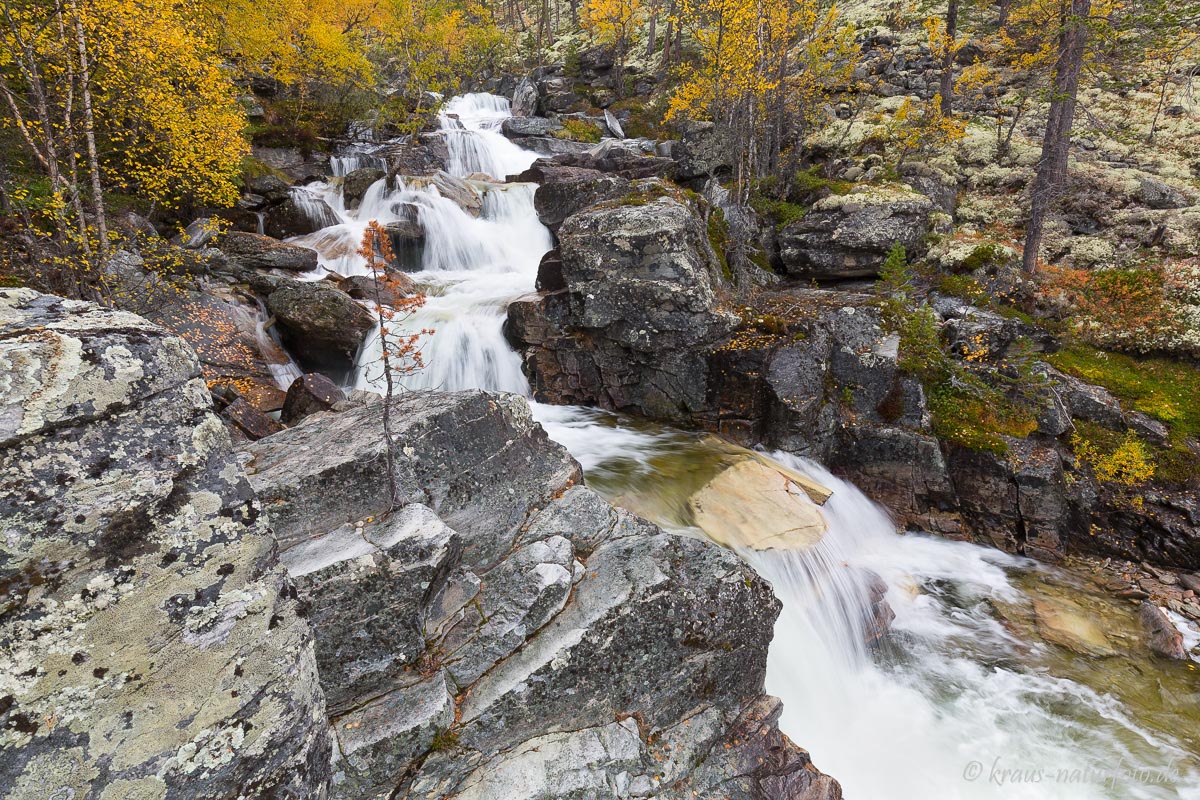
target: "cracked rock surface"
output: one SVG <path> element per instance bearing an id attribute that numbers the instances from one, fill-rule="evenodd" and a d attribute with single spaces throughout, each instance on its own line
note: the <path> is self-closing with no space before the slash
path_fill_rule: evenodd
<path id="1" fill-rule="evenodd" d="M 0 795 L 9 798 L 138 798 L 313 797 L 328 780 L 330 743 L 309 628 L 298 615 L 296 596 L 220 421 L 213 415 L 195 355 L 186 344 L 139 317 L 18 289 L 0 291 L 0 643 Z"/>
<path id="2" fill-rule="evenodd" d="M 779 605 L 768 585 L 728 550 L 695 539 L 673 535 L 604 501 L 581 483 L 578 465 L 533 422 L 523 398 L 474 392 L 408 392 L 393 401 L 396 489 L 408 504 L 390 513 L 381 400 L 311 416 L 293 428 L 246 446 L 248 476 L 266 507 L 272 509 L 287 564 L 311 613 L 336 742 L 331 797 L 472 798 L 840 798 L 840 788 L 777 730 L 780 702 L 763 694 L 766 655 Z"/>

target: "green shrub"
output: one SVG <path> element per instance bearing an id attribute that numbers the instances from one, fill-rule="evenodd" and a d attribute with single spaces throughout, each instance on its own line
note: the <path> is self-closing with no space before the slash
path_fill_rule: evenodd
<path id="1" fill-rule="evenodd" d="M 759 194 L 753 194 L 750 199 L 750 204 L 754 211 L 777 229 L 781 229 L 803 218 L 807 208 L 801 205 L 782 200 L 773 199 Z"/>
<path id="2" fill-rule="evenodd" d="M 603 136 L 603 132 L 599 126 L 588 121 L 574 118 L 568 118 L 563 121 L 561 129 L 553 132 L 553 136 L 560 139 L 591 143 L 598 143 Z"/>
<path id="3" fill-rule="evenodd" d="M 1004 251 L 999 245 L 989 242 L 977 246 L 960 264 L 961 271 L 970 272 L 989 265 L 1002 263 L 1006 257 Z"/>
<path id="4" fill-rule="evenodd" d="M 1200 458 L 1188 442 L 1200 436 L 1200 370 L 1189 364 L 1162 357 L 1139 357 L 1101 350 L 1076 342 L 1047 358 L 1055 367 L 1082 380 L 1105 387 L 1128 409 L 1139 411 L 1167 426 L 1169 431 L 1168 446 L 1151 448 L 1150 455 L 1155 466 L 1155 476 L 1168 482 L 1190 487 L 1200 487 Z M 1092 425 L 1083 435 L 1089 441 L 1115 449 L 1115 442 L 1104 438 L 1119 436 Z M 1089 425 L 1076 421 L 1077 429 Z"/>

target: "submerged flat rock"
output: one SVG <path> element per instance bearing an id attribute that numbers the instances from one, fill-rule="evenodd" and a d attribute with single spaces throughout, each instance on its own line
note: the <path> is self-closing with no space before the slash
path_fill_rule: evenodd
<path id="1" fill-rule="evenodd" d="M 1096 623 L 1085 610 L 1067 601 L 1048 598 L 1034 598 L 1033 605 L 1039 634 L 1047 641 L 1057 644 L 1082 655 L 1097 656 L 1109 656 L 1117 654 L 1115 648 Z"/>
<path id="2" fill-rule="evenodd" d="M 757 550 L 776 549 L 803 550 L 813 547 L 821 541 L 827 529 L 826 521 L 813 501 L 824 502 L 831 493 L 799 473 L 751 456 L 735 462 L 715 476 L 688 500 L 694 523 L 712 540 L 730 547 L 745 547 Z"/>

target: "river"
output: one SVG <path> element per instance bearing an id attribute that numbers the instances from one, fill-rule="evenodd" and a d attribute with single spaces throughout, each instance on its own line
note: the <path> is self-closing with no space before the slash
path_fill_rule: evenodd
<path id="1" fill-rule="evenodd" d="M 1145 654 L 1131 613 L 1076 574 L 972 544 L 896 531 L 883 508 L 817 464 L 778 452 L 770 456 L 834 490 L 823 510 L 829 530 L 819 546 L 803 553 L 771 551 L 741 553 L 772 584 L 783 606 L 769 655 L 767 689 L 786 704 L 781 726 L 792 739 L 810 751 L 816 765 L 839 780 L 850 800 L 1150 798 L 1200 799 L 1200 679 L 1194 665 L 1159 662 Z M 427 235 L 414 277 L 428 295 L 428 304 L 406 323 L 413 329 L 436 329 L 423 345 L 426 368 L 403 379 L 408 389 L 485 389 L 531 395 L 519 361 L 501 333 L 507 303 L 533 290 L 539 259 L 554 243 L 533 209 L 533 184 L 506 184 L 479 177 L 518 174 L 538 157 L 502 136 L 498 127 L 510 113 L 505 99 L 475 93 L 448 101 L 440 116 L 453 174 L 469 179 L 485 198 L 477 219 L 423 180 L 389 188 L 383 180 L 371 187 L 355 212 L 346 209 L 337 180 L 303 189 L 333 206 L 340 224 L 296 240 L 322 253 L 319 273 L 364 274 L 367 267 L 355 251 L 368 221 L 393 222 L 416 213 Z M 700 535 L 679 511 L 692 485 L 686 477 L 714 455 L 711 437 L 589 409 L 532 404 L 546 431 L 581 462 L 590 485 L 613 501 L 684 535 Z M 1083 616 L 1118 644 L 1114 653 L 1099 657 L 1054 644 L 1042 635 L 1046 612 Z M 882 576 L 895 617 L 890 634 L 879 648 L 864 644 L 868 572 Z M 354 388 L 378 388 L 382 382 L 377 335 L 364 346 Z M 340 175 L 374 158 L 359 154 L 334 162 Z"/>

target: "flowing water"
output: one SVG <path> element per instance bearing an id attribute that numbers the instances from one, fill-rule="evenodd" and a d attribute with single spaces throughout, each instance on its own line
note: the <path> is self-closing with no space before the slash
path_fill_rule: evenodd
<path id="1" fill-rule="evenodd" d="M 854 488 L 814 464 L 779 452 L 772 457 L 835 490 L 823 509 L 830 530 L 819 547 L 804 553 L 746 552 L 741 555 L 772 583 L 783 605 L 768 660 L 767 689 L 786 703 L 781 727 L 811 753 L 818 767 L 838 778 L 850 800 L 916 800 L 926 798 L 1200 798 L 1200 683 L 1193 665 L 1165 664 L 1148 658 L 1131 613 L 1069 574 L 983 547 L 895 531 L 885 512 Z M 498 133 L 509 103 L 488 95 L 468 95 L 449 101 L 440 117 L 453 174 L 470 180 L 485 197 L 479 217 L 466 212 L 427 181 L 372 186 L 354 212 L 344 207 L 339 180 L 306 188 L 333 208 L 338 223 L 300 240 L 321 253 L 319 273 L 364 274 L 367 267 L 355 252 L 369 219 L 393 223 L 415 213 L 427 234 L 412 276 L 428 292 L 428 305 L 406 323 L 413 330 L 435 328 L 423 347 L 427 368 L 402 379 L 409 388 L 480 388 L 529 394 L 529 387 L 500 329 L 508 302 L 533 289 L 538 261 L 553 242 L 532 208 L 534 185 L 501 183 L 536 159 Z M 685 535 L 702 535 L 688 526 L 685 503 L 698 478 L 724 451 L 710 438 L 588 409 L 533 405 L 548 432 L 582 463 L 590 485 L 617 503 Z M 1081 655 L 1044 639 L 1036 608 L 1071 608 L 1100 625 L 1116 647 L 1106 658 Z M 885 579 L 895 620 L 883 647 L 864 645 L 868 569 Z M 379 388 L 378 341 L 365 344 L 354 384 L 360 388 Z M 335 172 L 373 163 L 369 151 L 335 161 Z"/>

